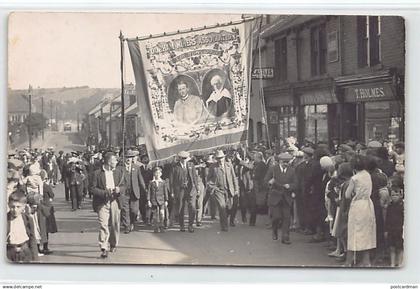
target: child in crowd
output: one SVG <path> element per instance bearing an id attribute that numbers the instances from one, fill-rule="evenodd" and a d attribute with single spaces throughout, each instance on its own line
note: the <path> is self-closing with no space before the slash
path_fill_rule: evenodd
<path id="1" fill-rule="evenodd" d="M 25 212 L 27 201 L 25 194 L 22 190 L 18 190 L 9 195 L 8 203 L 9 211 L 7 215 L 7 236 L 6 240 L 7 244 L 7 258 L 13 262 L 25 262 L 36 261 L 38 258 L 37 243 L 36 243 L 34 222 Z"/>
<path id="2" fill-rule="evenodd" d="M 399 266 L 402 265 L 403 249 L 403 234 L 404 212 L 404 206 L 403 202 L 404 192 L 404 188 L 403 179 L 398 176 L 395 176 L 390 179 L 390 187 L 391 203 L 388 207 L 386 212 L 385 225 L 385 239 L 387 240 L 390 251 L 390 262 L 391 267 Z"/>
<path id="3" fill-rule="evenodd" d="M 55 218 L 54 213 L 54 208 L 52 202 L 54 195 L 48 176 L 48 174 L 45 170 L 41 170 L 40 175 L 43 181 L 43 197 L 40 203 L 37 213 L 41 235 L 42 253 L 46 255 L 53 253 L 48 247 L 49 233 L 57 233 L 57 227 Z"/>
<path id="4" fill-rule="evenodd" d="M 152 208 L 154 219 L 153 217 L 154 223 L 154 232 L 156 233 L 160 232 L 164 232 L 164 224 L 163 224 L 165 213 L 165 208 L 167 207 L 168 203 L 169 188 L 167 183 L 161 178 L 162 174 L 162 169 L 159 167 L 155 167 L 153 170 L 153 180 L 149 184 L 147 200 L 148 202 L 148 207 Z"/>

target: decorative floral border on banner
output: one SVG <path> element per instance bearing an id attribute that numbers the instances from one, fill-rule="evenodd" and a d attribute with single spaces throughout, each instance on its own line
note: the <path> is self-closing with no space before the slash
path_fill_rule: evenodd
<path id="1" fill-rule="evenodd" d="M 139 45 L 142 56 L 150 108 L 155 130 L 154 143 L 157 149 L 162 149 L 177 145 L 243 131 L 247 130 L 248 108 L 248 80 L 249 74 L 247 40 L 243 24 L 238 24 L 173 35 L 147 39 L 139 41 Z"/>

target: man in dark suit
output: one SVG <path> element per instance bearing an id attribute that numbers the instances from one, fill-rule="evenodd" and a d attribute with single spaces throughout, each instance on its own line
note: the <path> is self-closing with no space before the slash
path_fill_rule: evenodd
<path id="1" fill-rule="evenodd" d="M 125 156 L 125 165 L 126 189 L 123 204 L 121 210 L 121 214 L 122 224 L 125 230 L 124 233 L 129 234 L 134 228 L 134 224 L 136 220 L 139 213 L 139 200 L 141 195 L 146 195 L 146 188 L 144 180 L 139 167 L 134 163 L 134 159 L 139 153 L 136 151 L 128 150 Z"/>
<path id="2" fill-rule="evenodd" d="M 234 170 L 233 165 L 229 162 L 225 162 L 225 154 L 220 150 L 216 152 L 215 156 L 217 163 L 212 166 L 209 170 L 208 179 L 207 184 L 209 188 L 211 194 L 218 206 L 221 229 L 223 231 L 228 231 L 228 227 L 227 210 L 231 209 L 234 197 L 239 195 L 239 187 L 237 179 Z M 231 223 L 233 221 L 231 218 Z"/>
<path id="3" fill-rule="evenodd" d="M 194 230 L 194 223 L 196 211 L 195 207 L 197 192 L 199 190 L 198 177 L 194 164 L 189 161 L 190 156 L 188 152 L 182 150 L 178 155 L 179 161 L 172 170 L 171 179 L 172 192 L 174 196 L 176 205 L 176 212 L 178 215 L 181 232 L 185 232 L 184 217 L 185 206 L 188 205 L 189 222 L 188 231 L 193 234 Z"/>
<path id="4" fill-rule="evenodd" d="M 273 240 L 278 240 L 278 228 L 281 221 L 282 225 L 282 243 L 287 244 L 291 244 L 289 234 L 291 214 L 292 202 L 295 196 L 294 192 L 296 185 L 296 178 L 294 169 L 288 165 L 291 160 L 294 157 L 288 153 L 281 153 L 278 157 L 278 164 L 274 166 L 270 167 L 264 179 L 265 183 L 268 184 L 270 189 L 267 202 L 270 208 L 272 223 L 272 234 Z"/>
<path id="5" fill-rule="evenodd" d="M 92 184 L 93 200 L 93 205 L 94 209 L 98 214 L 98 218 L 100 223 L 99 242 L 101 250 L 101 257 L 104 258 L 108 257 L 108 248 L 111 252 L 115 251 L 119 241 L 120 225 L 121 204 L 122 204 L 126 188 L 125 179 L 125 171 L 123 167 L 117 167 L 117 158 L 115 154 L 111 152 L 105 154 L 103 167 L 95 172 Z"/>

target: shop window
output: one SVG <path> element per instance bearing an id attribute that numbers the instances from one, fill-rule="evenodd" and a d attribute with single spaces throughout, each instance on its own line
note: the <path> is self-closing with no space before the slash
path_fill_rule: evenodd
<path id="1" fill-rule="evenodd" d="M 321 75 L 326 73 L 327 57 L 327 46 L 326 27 L 325 23 L 318 26 L 311 28 L 311 75 Z"/>
<path id="2" fill-rule="evenodd" d="M 304 107 L 305 132 L 305 141 L 307 141 L 315 144 L 321 142 L 328 142 L 328 105 L 309 105 Z"/>
<path id="3" fill-rule="evenodd" d="M 365 141 L 368 142 L 372 140 L 376 140 L 381 141 L 388 140 L 396 141 L 400 139 L 403 123 L 401 115 L 401 111 L 400 106 L 396 101 L 391 102 L 389 101 L 380 101 L 376 102 L 365 102 Z"/>
<path id="4" fill-rule="evenodd" d="M 287 80 L 287 39 L 288 38 L 284 37 L 275 41 L 275 66 L 277 78 L 282 81 Z"/>
<path id="5" fill-rule="evenodd" d="M 372 66 L 379 64 L 381 60 L 381 49 L 380 45 L 381 25 L 381 20 L 380 16 L 357 16 L 357 26 L 358 48 L 358 61 L 359 67 Z"/>
<path id="6" fill-rule="evenodd" d="M 291 136 L 296 137 L 297 137 L 297 123 L 296 108 L 293 106 L 284 106 L 279 108 L 279 113 L 278 134 L 281 139 L 284 139 Z"/>

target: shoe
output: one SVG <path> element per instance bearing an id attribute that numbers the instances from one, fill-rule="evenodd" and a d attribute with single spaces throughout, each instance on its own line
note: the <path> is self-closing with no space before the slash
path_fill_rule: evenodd
<path id="1" fill-rule="evenodd" d="M 81 208 L 82 210 L 81 206 L 78 206 L 79 211 Z"/>
<path id="2" fill-rule="evenodd" d="M 44 249 L 43 252 L 44 255 L 49 255 L 53 253 L 53 251 L 48 249 Z"/>
<path id="3" fill-rule="evenodd" d="M 245 217 L 243 218 L 242 219 L 242 223 L 246 224 L 247 222 L 247 218 Z"/>
<path id="4" fill-rule="evenodd" d="M 234 221 L 230 222 L 230 226 L 233 227 L 235 227 L 236 226 L 234 222 L 232 222 Z"/>
<path id="5" fill-rule="evenodd" d="M 305 229 L 305 231 L 304 229 L 302 233 L 305 235 L 313 235 L 316 233 L 311 230 L 307 229 Z"/>
<path id="6" fill-rule="evenodd" d="M 291 244 L 291 241 L 287 239 L 283 239 L 281 242 L 284 244 L 289 245 Z"/>
<path id="7" fill-rule="evenodd" d="M 328 254 L 329 257 L 337 257 L 341 254 L 336 250 Z"/>
<path id="8" fill-rule="evenodd" d="M 221 231 L 228 232 L 228 228 L 222 228 Z"/>
<path id="9" fill-rule="evenodd" d="M 159 228 L 154 228 L 154 233 L 159 233 Z"/>
<path id="10" fill-rule="evenodd" d="M 73 208 L 73 209 L 70 210 L 73 211 L 73 212 L 77 210 L 78 209 Z"/>
<path id="11" fill-rule="evenodd" d="M 117 251 L 117 248 L 115 247 L 111 247 L 110 250 L 111 253 L 113 253 Z"/>
<path id="12" fill-rule="evenodd" d="M 181 227 L 180 230 L 182 232 L 186 232 L 185 227 Z"/>
<path id="13" fill-rule="evenodd" d="M 161 227 L 160 229 L 159 227 L 159 231 L 162 233 L 165 233 L 166 231 L 165 227 Z"/>
<path id="14" fill-rule="evenodd" d="M 188 229 L 189 234 L 190 233 L 194 233 L 194 229 L 193 226 L 189 226 Z"/>
<path id="15" fill-rule="evenodd" d="M 201 227 L 202 225 L 202 223 L 201 222 L 197 222 L 196 225 L 197 227 Z"/>
<path id="16" fill-rule="evenodd" d="M 124 230 L 124 234 L 129 234 L 131 232 L 128 228 Z"/>
<path id="17" fill-rule="evenodd" d="M 320 243 L 325 241 L 325 238 L 317 236 L 312 237 L 309 241 L 311 243 Z"/>
<path id="18" fill-rule="evenodd" d="M 131 233 L 132 230 L 133 232 L 135 227 L 134 224 L 131 224 L 129 229 Z"/>
<path id="19" fill-rule="evenodd" d="M 101 249 L 101 253 L 100 257 L 103 258 L 107 258 L 108 257 L 108 253 L 107 250 L 103 249 Z"/>
<path id="20" fill-rule="evenodd" d="M 274 240 L 278 240 L 278 232 L 277 231 L 273 231 L 272 234 L 272 239 Z"/>

